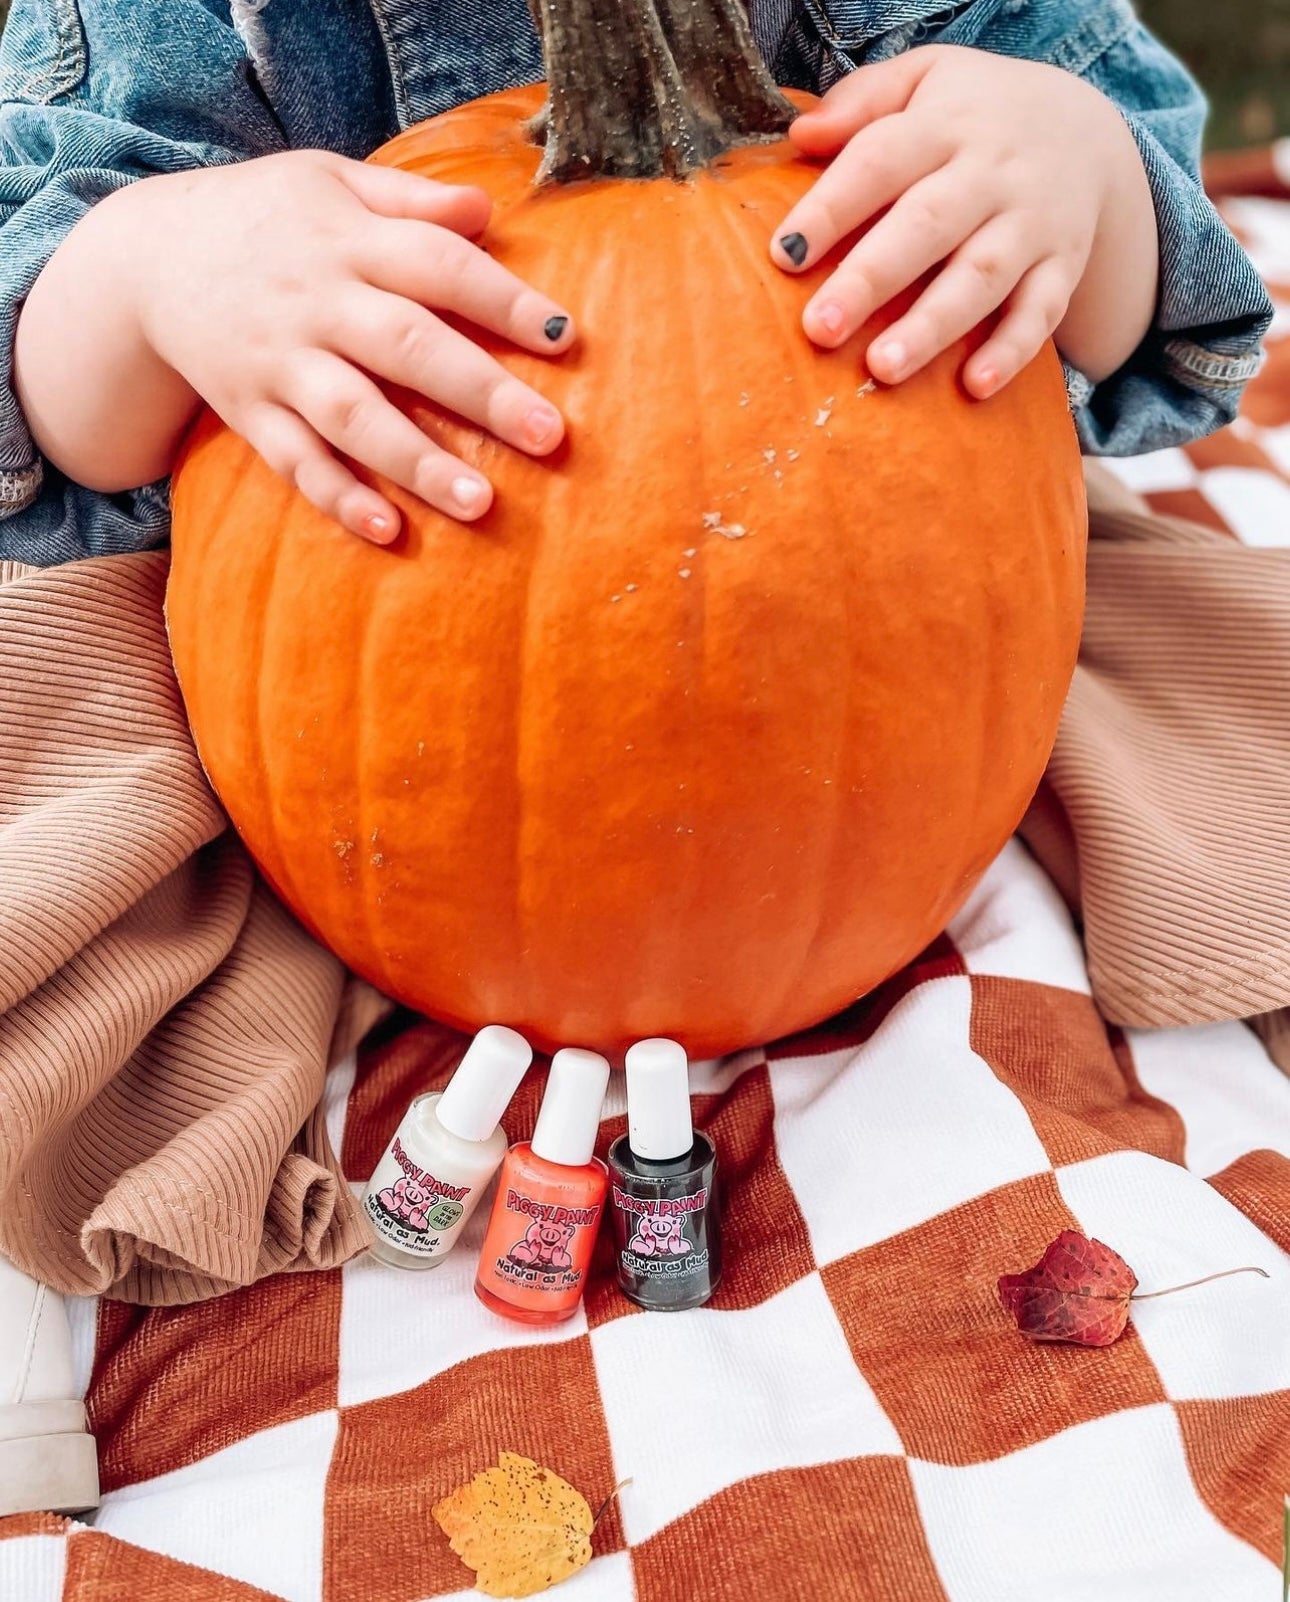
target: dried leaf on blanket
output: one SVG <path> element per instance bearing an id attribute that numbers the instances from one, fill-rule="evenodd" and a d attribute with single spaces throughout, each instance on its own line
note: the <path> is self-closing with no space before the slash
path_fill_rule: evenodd
<path id="1" fill-rule="evenodd" d="M 1110 1345 L 1122 1335 L 1128 1319 L 1130 1298 L 1138 1283 L 1136 1275 L 1118 1254 L 1099 1241 L 1088 1239 L 1074 1231 L 1065 1230 L 1048 1246 L 1039 1262 L 1025 1273 L 1000 1277 L 997 1290 L 1004 1307 L 1015 1317 L 1019 1330 L 1031 1338 L 1100 1347 Z"/>
<path id="2" fill-rule="evenodd" d="M 1066 1229 L 1049 1244 L 1038 1264 L 1022 1274 L 1000 1276 L 997 1287 L 1001 1302 L 1016 1320 L 1019 1331 L 1033 1339 L 1097 1347 L 1110 1346 L 1124 1333 L 1132 1302 L 1167 1296 L 1237 1274 L 1252 1273 L 1268 1278 L 1266 1271 L 1253 1265 L 1231 1268 L 1182 1284 L 1147 1292 L 1137 1292 L 1138 1278 L 1126 1262 L 1109 1246 Z"/>
<path id="3" fill-rule="evenodd" d="M 433 1517 L 447 1536 L 454 1552 L 476 1573 L 478 1590 L 491 1597 L 522 1598 L 547 1590 L 585 1567 L 592 1555 L 590 1539 L 595 1522 L 587 1500 L 562 1477 L 521 1455 L 502 1451 L 497 1467 L 483 1471 L 433 1507 Z"/>

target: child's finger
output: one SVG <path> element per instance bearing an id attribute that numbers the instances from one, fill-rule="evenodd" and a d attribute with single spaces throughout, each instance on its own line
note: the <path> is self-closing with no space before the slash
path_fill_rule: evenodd
<path id="1" fill-rule="evenodd" d="M 817 104 L 794 120 L 788 135 L 802 152 L 820 157 L 836 151 L 859 130 L 883 117 L 905 110 L 913 93 L 936 61 L 933 49 L 909 51 L 883 62 L 857 68 L 834 85 Z"/>
<path id="2" fill-rule="evenodd" d="M 280 406 L 266 405 L 259 408 L 243 431 L 248 441 L 274 472 L 294 485 L 319 510 L 359 536 L 382 546 L 396 539 L 401 525 L 398 512 L 385 497 L 359 481 L 331 452 L 315 431 L 299 418 Z"/>
<path id="3" fill-rule="evenodd" d="M 557 447 L 564 435 L 564 422 L 558 410 L 537 391 L 515 377 L 471 339 L 415 303 L 399 296 L 365 287 L 354 292 L 335 308 L 338 336 L 333 347 L 341 355 L 365 369 L 434 400 L 530 455 L 546 455 Z"/>
<path id="4" fill-rule="evenodd" d="M 874 341 L 865 358 L 872 374 L 884 383 L 897 383 L 976 326 L 1006 301 L 1034 260 L 1017 219 L 1010 215 L 1000 215 L 975 232 L 958 250 L 901 323 L 913 323 L 912 330 L 895 325 Z M 922 360 L 915 363 L 915 353 L 921 354 Z"/>
<path id="5" fill-rule="evenodd" d="M 897 383 L 911 376 L 1002 305 L 1030 265 L 1034 253 L 1026 247 L 1015 218 L 1000 215 L 979 229 L 969 230 L 970 236 L 909 310 L 872 342 L 865 357 L 871 373 L 883 383 Z"/>
<path id="6" fill-rule="evenodd" d="M 981 227 L 997 202 L 980 183 L 965 182 L 953 163 L 909 189 L 852 250 L 812 298 L 803 312 L 803 325 L 809 338 L 827 348 L 836 347 L 856 331 L 874 312 L 940 262 Z"/>
<path id="7" fill-rule="evenodd" d="M 475 186 L 443 184 L 400 169 L 334 157 L 332 169 L 351 192 L 371 211 L 384 217 L 417 220 L 448 228 L 467 237 L 474 237 L 483 231 L 491 213 L 491 200 L 485 191 Z"/>
<path id="8" fill-rule="evenodd" d="M 492 485 L 477 471 L 439 447 L 384 397 L 375 382 L 339 357 L 324 351 L 310 351 L 295 360 L 281 397 L 334 449 L 407 489 L 431 506 L 458 520 L 472 521 L 485 514 L 492 502 Z"/>
<path id="9" fill-rule="evenodd" d="M 998 392 L 1034 358 L 1047 340 L 1056 332 L 1067 312 L 1074 285 L 1070 269 L 1057 258 L 1049 258 L 1033 267 L 1022 279 L 1010 301 L 1007 314 L 986 343 L 977 351 L 964 368 L 964 382 L 970 393 L 983 400 Z"/>
<path id="10" fill-rule="evenodd" d="M 894 116 L 881 120 L 854 138 L 792 209 L 772 237 L 771 254 L 777 265 L 791 271 L 809 268 L 841 240 L 948 160 L 951 154 L 950 143 L 927 124 L 920 128 L 905 116 Z"/>
<path id="11" fill-rule="evenodd" d="M 392 220 L 371 231 L 358 267 L 370 284 L 436 310 L 452 312 L 538 354 L 563 354 L 576 338 L 573 321 L 567 310 L 466 240 L 447 233 L 433 234 L 417 223 Z"/>

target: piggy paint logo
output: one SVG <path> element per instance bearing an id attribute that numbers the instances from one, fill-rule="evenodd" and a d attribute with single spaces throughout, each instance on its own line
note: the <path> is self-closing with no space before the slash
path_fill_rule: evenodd
<path id="1" fill-rule="evenodd" d="M 464 1211 L 463 1203 L 470 1192 L 470 1186 L 452 1186 L 419 1167 L 409 1156 L 396 1135 L 390 1154 L 403 1173 L 393 1184 L 380 1191 L 375 1199 L 382 1211 L 401 1228 L 420 1234 L 446 1231 L 460 1220 Z"/>
<path id="2" fill-rule="evenodd" d="M 614 1185 L 613 1198 L 615 1209 L 635 1217 L 635 1228 L 622 1251 L 623 1262 L 636 1273 L 647 1276 L 687 1274 L 704 1266 L 708 1259 L 707 1250 L 700 1252 L 686 1233 L 686 1218 L 703 1212 L 708 1202 L 708 1188 L 680 1197 L 646 1199 L 634 1196 Z"/>
<path id="3" fill-rule="evenodd" d="M 511 1187 L 507 1193 L 507 1210 L 518 1212 L 535 1220 L 560 1225 L 568 1224 L 575 1228 L 594 1225 L 598 1219 L 599 1209 L 595 1207 L 570 1207 L 559 1204 L 538 1202 L 517 1192 Z"/>
<path id="4" fill-rule="evenodd" d="M 678 1257 L 692 1254 L 695 1245 L 683 1234 L 683 1218 L 679 1215 L 668 1216 L 657 1212 L 646 1212 L 638 1216 L 635 1232 L 628 1242 L 627 1250 L 645 1257 L 666 1256 Z"/>
<path id="5" fill-rule="evenodd" d="M 709 1193 L 706 1185 L 695 1192 L 676 1197 L 646 1199 L 632 1195 L 615 1185 L 613 1189 L 613 1200 L 616 1208 L 625 1212 L 642 1215 L 650 1214 L 666 1218 L 680 1218 L 703 1211 L 708 1205 Z"/>
<path id="6" fill-rule="evenodd" d="M 559 1204 L 538 1202 L 508 1188 L 506 1208 L 531 1220 L 523 1235 L 509 1249 L 505 1258 L 498 1261 L 498 1270 L 508 1277 L 540 1289 L 562 1290 L 578 1283 L 583 1275 L 575 1266 L 570 1248 L 579 1229 L 594 1229 L 600 1212 L 596 1207 L 570 1207 Z"/>

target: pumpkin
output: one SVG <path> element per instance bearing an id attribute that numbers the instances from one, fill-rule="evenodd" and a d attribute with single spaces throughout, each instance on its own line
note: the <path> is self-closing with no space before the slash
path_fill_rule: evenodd
<path id="1" fill-rule="evenodd" d="M 198 421 L 176 475 L 168 619 L 176 666 L 200 754 L 222 802 L 269 882 L 316 935 L 383 991 L 456 1027 L 507 1022 L 547 1049 L 570 1042 L 618 1054 L 630 1041 L 661 1033 L 705 1057 L 800 1030 L 852 1003 L 917 955 L 945 926 L 1018 823 L 1046 764 L 1078 649 L 1085 532 L 1081 471 L 1059 361 L 1052 347 L 988 403 L 969 399 L 957 380 L 970 340 L 897 389 L 868 382 L 863 351 L 896 305 L 836 352 L 813 349 L 800 330 L 801 307 L 832 262 L 794 279 L 768 261 L 768 234 L 817 174 L 782 137 L 791 109 L 762 72 L 737 0 L 611 0 L 546 0 L 541 5 L 550 85 L 494 95 L 407 131 L 373 157 L 446 182 L 481 184 L 496 200 L 487 240 L 495 257 L 570 303 L 582 334 L 575 352 L 553 363 L 483 341 L 564 410 L 569 438 L 556 458 L 530 461 L 411 394 L 396 397 L 422 428 L 489 474 L 498 496 L 484 521 L 463 527 L 383 483 L 406 519 L 399 545 L 377 550 L 329 524 L 211 415 Z"/>

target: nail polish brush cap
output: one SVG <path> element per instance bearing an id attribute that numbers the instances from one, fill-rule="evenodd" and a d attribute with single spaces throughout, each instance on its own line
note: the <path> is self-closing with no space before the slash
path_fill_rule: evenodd
<path id="1" fill-rule="evenodd" d="M 689 1091 L 688 1060 L 683 1046 L 671 1040 L 653 1039 L 640 1042 L 629 1049 L 625 1058 L 628 1107 L 628 1143 L 633 1154 L 648 1161 L 667 1161 L 687 1155 L 694 1144 Z"/>
<path id="2" fill-rule="evenodd" d="M 477 1033 L 435 1108 L 439 1123 L 452 1134 L 466 1141 L 482 1142 L 492 1135 L 532 1060 L 532 1049 L 516 1031 L 497 1025 L 489 1025 Z"/>
<path id="3" fill-rule="evenodd" d="M 591 1161 L 598 1132 L 602 1107 L 610 1073 L 610 1066 L 606 1059 L 590 1051 L 568 1048 L 556 1052 L 552 1060 L 546 1088 L 531 1142 L 531 1149 L 539 1157 L 556 1164 L 576 1168 L 584 1167 Z"/>

